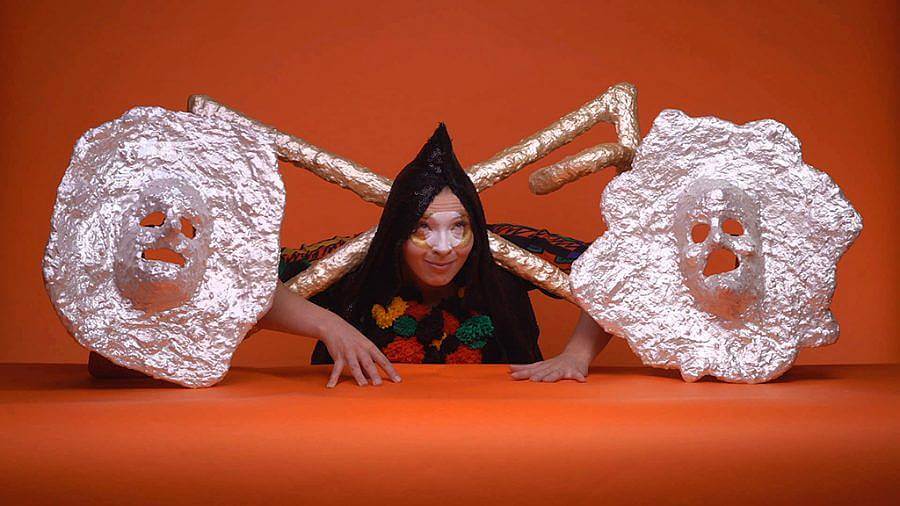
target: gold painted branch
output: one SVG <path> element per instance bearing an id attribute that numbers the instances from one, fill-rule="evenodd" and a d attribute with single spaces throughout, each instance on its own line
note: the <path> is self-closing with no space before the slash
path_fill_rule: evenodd
<path id="1" fill-rule="evenodd" d="M 609 122 L 615 125 L 620 145 L 635 149 L 640 141 L 640 136 L 637 118 L 636 89 L 631 83 L 620 83 L 610 88 L 603 94 L 540 131 L 507 148 L 488 160 L 474 165 L 467 170 L 478 191 L 483 191 L 570 142 L 600 122 Z"/>
<path id="2" fill-rule="evenodd" d="M 529 178 L 529 184 L 532 192 L 539 195 L 547 194 L 557 190 L 563 186 L 600 170 L 608 166 L 616 166 L 620 171 L 628 168 L 634 155 L 633 150 L 620 144 L 600 144 L 554 164 L 536 171 Z"/>
<path id="3" fill-rule="evenodd" d="M 286 287 L 305 298 L 308 298 L 326 289 L 351 271 L 361 263 L 366 254 L 378 227 L 373 227 L 346 243 L 326 257 L 313 262 L 311 266 L 289 280 L 285 283 Z"/>
<path id="4" fill-rule="evenodd" d="M 209 97 L 202 95 L 192 95 L 189 100 L 189 108 L 192 113 L 208 117 L 216 117 L 251 126 L 267 131 L 274 136 L 276 153 L 279 158 L 292 162 L 308 170 L 327 181 L 354 192 L 364 200 L 383 206 L 386 200 L 391 184 L 390 180 L 351 160 L 331 153 L 300 138 L 280 131 L 275 128 L 252 119 L 240 112 L 218 103 Z"/>
<path id="5" fill-rule="evenodd" d="M 496 263 L 522 278 L 531 281 L 537 286 L 549 292 L 564 298 L 570 302 L 577 304 L 570 290 L 568 275 L 553 264 L 512 243 L 493 233 L 489 232 L 489 241 L 492 254 Z"/>
<path id="6" fill-rule="evenodd" d="M 542 130 L 503 150 L 489 160 L 475 164 L 466 170 L 479 192 L 503 180 L 568 143 L 601 121 L 615 124 L 619 143 L 599 145 L 538 171 L 530 179 L 534 193 L 547 193 L 606 166 L 614 165 L 623 170 L 627 169 L 640 140 L 636 104 L 636 88 L 627 82 L 610 87 L 606 92 Z M 309 170 L 323 179 L 352 191 L 368 202 L 384 206 L 393 182 L 350 160 L 328 152 L 301 139 L 254 120 L 203 95 L 193 95 L 189 101 L 189 110 L 198 115 L 221 118 L 263 130 L 274 136 L 274 147 L 279 158 L 289 161 Z M 309 297 L 325 289 L 356 267 L 366 254 L 377 229 L 371 228 L 285 283 L 288 288 L 305 297 Z M 567 275 L 551 263 L 491 233 L 489 243 L 495 262 L 517 275 L 552 293 L 574 302 Z"/>

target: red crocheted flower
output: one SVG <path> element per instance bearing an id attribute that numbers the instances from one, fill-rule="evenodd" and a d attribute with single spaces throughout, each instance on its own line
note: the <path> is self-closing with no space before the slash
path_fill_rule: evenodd
<path id="1" fill-rule="evenodd" d="M 446 356 L 446 363 L 451 364 L 463 364 L 482 363 L 482 354 L 481 350 L 476 350 L 462 344 L 455 352 Z"/>
<path id="2" fill-rule="evenodd" d="M 460 325 L 460 323 L 457 318 L 447 311 L 443 311 L 443 332 L 448 336 L 452 335 L 456 332 Z"/>
<path id="3" fill-rule="evenodd" d="M 414 301 L 410 301 L 407 308 L 406 313 L 407 315 L 411 316 L 417 320 L 420 320 L 429 314 L 431 307 Z"/>
<path id="4" fill-rule="evenodd" d="M 422 363 L 424 359 L 425 353 L 424 346 L 414 337 L 410 338 L 399 338 L 394 340 L 383 349 L 384 354 L 391 362 L 404 363 Z"/>

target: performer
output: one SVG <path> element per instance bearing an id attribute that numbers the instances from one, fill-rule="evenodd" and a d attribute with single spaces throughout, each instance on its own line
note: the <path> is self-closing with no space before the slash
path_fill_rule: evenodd
<path id="1" fill-rule="evenodd" d="M 496 265 L 489 250 L 488 229 L 525 248 L 541 251 L 564 269 L 588 246 L 582 242 L 526 227 L 511 225 L 487 225 L 477 191 L 456 158 L 446 128 L 441 124 L 413 161 L 402 170 L 394 182 L 369 251 L 362 264 L 330 288 L 311 298 L 317 307 L 280 286 L 271 309 L 260 322 L 261 327 L 320 338 L 312 355 L 312 364 L 335 363 L 328 385 L 334 387 L 342 370 L 347 368 L 360 385 L 382 383 L 379 367 L 394 381 L 401 381 L 390 362 L 419 363 L 488 363 L 537 364 L 511 371 L 514 378 L 550 381 L 569 378 L 584 382 L 589 362 L 607 344 L 609 336 L 583 312 L 564 354 L 544 362 L 537 344 L 539 330 L 527 292 L 534 286 Z M 352 238 L 348 237 L 294 250 L 284 249 L 279 277 L 286 282 L 313 262 Z"/>

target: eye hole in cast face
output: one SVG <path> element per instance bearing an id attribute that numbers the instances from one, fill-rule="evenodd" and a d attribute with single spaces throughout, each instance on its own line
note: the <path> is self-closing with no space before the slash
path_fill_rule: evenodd
<path id="1" fill-rule="evenodd" d="M 196 235 L 196 230 L 191 221 L 186 218 L 180 218 L 181 228 L 181 232 L 186 238 L 193 239 Z"/>
<path id="2" fill-rule="evenodd" d="M 165 222 L 165 215 L 162 211 L 157 211 L 146 215 L 140 222 L 141 227 L 157 227 L 162 226 Z"/>
<path id="3" fill-rule="evenodd" d="M 692 242 L 697 243 L 701 243 L 705 241 L 709 234 L 710 228 L 709 224 L 703 223 L 697 223 L 692 227 L 691 232 L 691 238 Z"/>
<path id="4" fill-rule="evenodd" d="M 743 235 L 744 231 L 743 227 L 739 221 L 735 219 L 727 219 L 722 225 L 722 230 L 727 234 L 734 236 L 739 236 Z"/>

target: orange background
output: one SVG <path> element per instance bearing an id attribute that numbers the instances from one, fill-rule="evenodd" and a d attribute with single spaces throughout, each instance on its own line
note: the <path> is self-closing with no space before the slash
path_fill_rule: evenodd
<path id="1" fill-rule="evenodd" d="M 541 128 L 622 80 L 637 84 L 643 134 L 662 108 L 678 108 L 693 116 L 714 115 L 739 123 L 770 117 L 787 124 L 802 141 L 805 161 L 831 174 L 866 220 L 864 232 L 840 265 L 833 309 L 844 331 L 837 345 L 802 352 L 800 363 L 896 362 L 900 357 L 897 320 L 898 248 L 893 225 L 897 221 L 898 9 L 896 2 L 755 2 L 751 4 L 712 2 L 678 5 L 673 2 L 491 3 L 360 2 L 352 5 L 273 3 L 258 1 L 175 4 L 99 2 L 78 6 L 69 3 L 19 2 L 0 5 L 0 164 L 3 176 L 1 207 L 7 242 L 0 252 L 3 286 L 0 302 L 0 361 L 85 362 L 87 352 L 75 344 L 59 322 L 43 289 L 40 267 L 57 186 L 79 135 L 141 104 L 183 109 L 189 94 L 202 93 L 392 177 L 414 155 L 439 120 L 447 123 L 463 165 L 477 162 Z M 606 171 L 543 198 L 528 194 L 525 172 L 482 194 L 489 220 L 522 223 L 589 240 L 604 230 L 598 210 L 600 193 L 612 175 Z M 289 198 L 281 240 L 290 245 L 363 230 L 375 222 L 380 210 L 298 168 L 282 165 Z M 312 340 L 266 331 L 241 346 L 234 361 L 240 365 L 307 364 Z M 574 306 L 534 295 L 545 355 L 560 351 L 577 316 Z M 544 162 L 549 163 L 592 144 L 615 139 L 612 127 L 598 127 Z M 636 364 L 637 360 L 619 339 L 597 359 L 601 364 Z"/>

